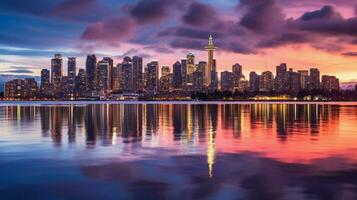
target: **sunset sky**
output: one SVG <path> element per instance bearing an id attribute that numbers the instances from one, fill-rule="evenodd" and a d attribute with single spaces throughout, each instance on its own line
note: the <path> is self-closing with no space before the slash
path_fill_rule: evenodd
<path id="1" fill-rule="evenodd" d="M 50 60 L 54 53 L 61 53 L 65 56 L 78 56 L 78 68 L 84 68 L 85 54 L 94 53 L 99 57 L 111 56 L 118 62 L 125 56 L 143 55 L 145 63 L 157 58 L 161 65 L 171 65 L 191 51 L 197 56 L 196 61 L 208 59 L 203 49 L 207 41 L 208 36 L 212 34 L 218 47 L 216 57 L 219 71 L 230 70 L 234 63 L 242 63 L 245 75 L 252 71 L 275 70 L 275 66 L 284 62 L 295 69 L 320 68 L 322 74 L 334 74 L 344 81 L 357 80 L 357 2 L 352 0 L 192 0 L 47 0 L 0 0 L 0 73 L 38 75 L 41 68 L 49 68 Z"/>

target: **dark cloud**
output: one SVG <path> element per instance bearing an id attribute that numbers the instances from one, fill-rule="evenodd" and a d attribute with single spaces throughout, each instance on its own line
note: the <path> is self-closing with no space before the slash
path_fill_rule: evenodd
<path id="1" fill-rule="evenodd" d="M 115 40 L 113 41 L 118 41 L 129 38 L 131 35 L 135 27 L 135 24 L 132 19 L 123 17 L 117 17 L 115 18 L 111 18 L 92 24 L 88 26 L 84 32 L 81 37 L 84 40 L 109 42 Z"/>
<path id="2" fill-rule="evenodd" d="M 249 29 L 255 32 L 261 33 L 265 32 L 275 31 L 279 28 L 284 25 L 284 15 L 282 9 L 275 0 L 242 0 L 239 5 L 238 10 L 244 12 L 244 14 L 240 21 L 240 25 Z"/>
<path id="3" fill-rule="evenodd" d="M 196 26 L 206 26 L 204 27 L 216 25 L 218 22 L 219 24 L 218 19 L 219 13 L 211 6 L 206 4 L 195 2 L 193 2 L 188 8 L 188 9 L 182 18 L 184 23 L 189 25 Z"/>
<path id="4" fill-rule="evenodd" d="M 302 15 L 301 20 L 306 21 L 318 19 L 323 19 L 327 20 L 334 19 L 340 19 L 342 18 L 340 14 L 336 12 L 332 6 L 325 6 L 318 10 L 310 12 L 306 12 L 306 13 Z"/>
<path id="5" fill-rule="evenodd" d="M 151 0 L 149 1 L 145 0 L 141 0 L 133 6 L 131 8 L 129 5 L 129 10 L 130 16 L 132 16 L 137 22 L 142 24 L 159 22 L 166 18 L 168 16 L 173 14 L 173 8 L 178 8 L 179 6 L 183 6 L 185 1 L 183 0 Z"/>
<path id="6" fill-rule="evenodd" d="M 288 33 L 284 33 L 277 35 L 276 35 L 270 38 L 264 39 L 263 40 L 259 42 L 257 46 L 263 48 L 269 48 L 281 46 L 285 45 L 296 44 L 300 44 L 312 41 L 312 38 L 311 38 L 306 34 L 299 32 L 290 32 L 292 33 L 286 32 Z"/>
<path id="7" fill-rule="evenodd" d="M 341 54 L 344 56 L 353 57 L 357 57 L 357 52 L 345 52 Z"/>
<path id="8" fill-rule="evenodd" d="M 177 39 L 173 39 L 170 44 L 172 48 L 187 48 L 192 49 L 201 50 L 203 49 L 207 42 L 203 40 L 196 40 L 185 38 L 175 38 Z"/>
<path id="9" fill-rule="evenodd" d="M 25 69 L 10 69 L 12 70 L 8 70 L 0 71 L 0 73 L 4 73 L 17 74 L 30 74 L 35 73 L 31 70 Z"/>

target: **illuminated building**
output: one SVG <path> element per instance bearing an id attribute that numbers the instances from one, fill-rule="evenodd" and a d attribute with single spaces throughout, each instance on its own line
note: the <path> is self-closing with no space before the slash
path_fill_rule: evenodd
<path id="1" fill-rule="evenodd" d="M 97 59 L 95 55 L 94 54 L 92 55 L 88 55 L 86 60 L 86 64 L 87 82 L 88 86 L 87 87 L 89 94 L 93 94 L 94 92 L 97 88 Z"/>
<path id="2" fill-rule="evenodd" d="M 221 91 L 233 91 L 233 74 L 232 72 L 224 71 L 225 72 L 221 72 Z"/>
<path id="3" fill-rule="evenodd" d="M 193 73 L 194 73 L 196 69 L 195 68 L 195 58 L 194 54 L 190 53 L 189 53 L 186 58 L 187 62 L 187 83 L 189 84 L 193 84 Z"/>
<path id="4" fill-rule="evenodd" d="M 217 48 L 214 44 L 213 40 L 213 36 L 212 38 L 211 34 L 208 40 L 208 44 L 205 48 L 208 53 L 208 57 L 207 68 L 205 70 L 205 85 L 207 88 L 210 87 L 211 83 L 211 78 L 212 74 L 211 72 L 215 70 L 213 70 L 215 66 L 214 59 L 214 53 Z"/>
<path id="5" fill-rule="evenodd" d="M 170 71 L 170 67 L 165 65 L 166 66 L 162 66 L 161 71 L 161 77 L 169 75 L 171 72 Z"/>
<path id="6" fill-rule="evenodd" d="M 133 65 L 132 61 L 130 57 L 125 57 L 123 60 L 121 67 L 122 68 L 121 70 L 122 74 L 121 78 L 122 84 L 122 91 L 127 92 L 134 92 L 134 84 L 133 69 Z"/>
<path id="7" fill-rule="evenodd" d="M 182 83 L 182 88 L 184 88 L 185 89 L 187 85 L 187 61 L 184 57 L 182 60 L 181 58 L 181 66 L 182 80 L 181 85 Z"/>
<path id="8" fill-rule="evenodd" d="M 249 89 L 249 81 L 248 81 L 244 79 L 240 79 L 240 82 L 239 80 L 237 91 L 241 93 L 247 92 Z"/>
<path id="9" fill-rule="evenodd" d="M 286 86 L 287 82 L 287 66 L 284 62 L 276 67 L 276 74 L 274 87 L 275 91 L 279 93 L 283 93 L 289 90 L 288 89 Z"/>
<path id="10" fill-rule="evenodd" d="M 147 64 L 146 68 L 145 72 L 146 70 L 146 91 L 148 95 L 156 95 L 158 91 L 159 81 L 159 65 L 158 61 L 151 61 L 151 62 Z"/>
<path id="11" fill-rule="evenodd" d="M 339 83 L 339 79 L 338 79 L 334 76 L 323 75 L 322 77 L 321 88 L 325 91 L 330 92 L 335 91 L 339 91 L 340 89 Z"/>
<path id="12" fill-rule="evenodd" d="M 286 82 L 285 86 L 287 90 L 288 93 L 293 94 L 297 94 L 300 90 L 300 74 L 296 72 L 294 72 L 292 68 L 290 68 L 286 75 Z"/>
<path id="13" fill-rule="evenodd" d="M 109 63 L 102 60 L 98 64 L 98 88 L 101 96 L 106 96 L 110 91 L 110 83 L 111 85 L 110 78 L 110 65 Z"/>
<path id="14" fill-rule="evenodd" d="M 183 81 L 182 74 L 183 74 L 182 71 L 182 66 L 180 62 L 178 60 L 173 66 L 173 83 L 172 83 L 174 88 L 177 89 L 182 89 L 182 79 Z"/>
<path id="15" fill-rule="evenodd" d="M 87 78 L 86 71 L 83 69 L 79 69 L 78 75 L 76 79 L 76 90 L 77 90 L 76 92 L 78 97 L 86 97 L 87 93 Z"/>
<path id="16" fill-rule="evenodd" d="M 199 70 L 196 70 L 193 74 L 193 90 L 196 92 L 204 92 L 204 72 Z"/>
<path id="17" fill-rule="evenodd" d="M 37 82 L 32 78 L 28 78 L 26 79 L 16 79 L 9 81 L 5 83 L 5 89 L 4 94 L 5 98 L 10 99 L 31 99 L 36 97 L 37 89 Z"/>
<path id="18" fill-rule="evenodd" d="M 51 97 L 53 94 L 53 86 L 50 81 L 50 71 L 46 69 L 42 69 L 41 72 L 41 78 L 40 93 L 42 97 Z"/>
<path id="19" fill-rule="evenodd" d="M 260 85 L 259 90 L 262 92 L 269 92 L 273 90 L 274 78 L 273 73 L 269 71 L 265 71 L 265 73 L 264 71 L 260 77 L 260 82 L 259 87 Z"/>
<path id="20" fill-rule="evenodd" d="M 109 86 L 109 90 L 112 90 L 114 83 L 115 85 L 113 77 L 114 63 L 113 59 L 109 57 L 103 57 L 102 61 L 105 62 L 109 63 L 109 76 L 108 76 L 110 84 Z"/>
<path id="21" fill-rule="evenodd" d="M 259 75 L 256 72 L 252 71 L 254 72 L 250 72 L 249 77 L 249 90 L 252 92 L 258 92 L 260 87 L 260 79 Z"/>
<path id="22" fill-rule="evenodd" d="M 68 79 L 67 84 L 68 91 L 69 93 L 68 95 L 73 97 L 74 95 L 75 90 L 76 74 L 76 58 L 74 57 L 70 57 L 68 58 L 67 75 Z"/>
<path id="23" fill-rule="evenodd" d="M 232 66 L 233 80 L 233 86 L 234 90 L 238 89 L 239 85 L 239 81 L 244 78 L 245 78 L 242 72 L 242 66 L 240 64 L 236 63 L 236 64 Z"/>
<path id="24" fill-rule="evenodd" d="M 51 81 L 53 85 L 54 93 L 58 98 L 61 92 L 62 74 L 63 63 L 61 54 L 55 54 L 53 59 L 51 61 Z"/>
<path id="25" fill-rule="evenodd" d="M 309 74 L 308 70 L 298 70 L 299 75 L 300 79 L 300 88 L 301 90 L 308 89 L 309 75 Z"/>
<path id="26" fill-rule="evenodd" d="M 165 75 L 160 77 L 160 85 L 159 83 L 160 90 L 159 90 L 161 94 L 166 94 L 170 92 L 171 92 L 172 76 L 172 74 L 168 73 L 169 74 L 165 74 Z"/>
<path id="27" fill-rule="evenodd" d="M 316 68 L 312 68 L 310 69 L 309 84 L 309 90 L 319 90 L 320 88 L 320 71 Z"/>
<path id="28" fill-rule="evenodd" d="M 143 59 L 142 57 L 134 56 L 132 60 L 133 70 L 133 77 L 134 83 L 133 87 L 134 91 L 138 92 L 139 91 L 143 91 Z"/>

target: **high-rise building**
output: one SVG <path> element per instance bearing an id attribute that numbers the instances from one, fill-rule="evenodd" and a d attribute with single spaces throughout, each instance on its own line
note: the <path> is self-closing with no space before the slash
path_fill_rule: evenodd
<path id="1" fill-rule="evenodd" d="M 133 70 L 133 66 L 132 59 L 129 57 L 125 57 L 123 60 L 121 67 L 122 67 L 122 74 L 121 78 L 122 82 L 122 91 L 127 92 L 134 92 L 134 81 Z"/>
<path id="2" fill-rule="evenodd" d="M 205 71 L 205 85 L 207 88 L 210 87 L 211 83 L 212 71 L 214 71 L 215 63 L 214 62 L 214 53 L 217 48 L 214 44 L 213 40 L 213 36 L 212 38 L 211 34 L 208 40 L 208 44 L 205 48 L 208 53 L 208 58 L 207 67 Z"/>
<path id="3" fill-rule="evenodd" d="M 87 85 L 88 87 L 87 80 L 88 80 L 87 78 L 86 71 L 83 69 L 79 69 L 78 75 L 76 79 L 76 96 L 79 97 L 86 97 L 87 95 Z"/>
<path id="4" fill-rule="evenodd" d="M 249 81 L 245 80 L 246 79 L 242 79 L 240 80 L 238 85 L 239 85 L 237 89 L 238 92 L 243 93 L 247 92 L 249 89 Z"/>
<path id="5" fill-rule="evenodd" d="M 339 79 L 334 76 L 324 75 L 322 77 L 321 87 L 324 91 L 329 92 L 338 91 L 340 90 Z"/>
<path id="6" fill-rule="evenodd" d="M 74 57 L 69 57 L 68 60 L 67 73 L 68 79 L 67 84 L 68 92 L 71 94 L 67 94 L 73 97 L 75 92 L 76 74 L 76 58 Z"/>
<path id="7" fill-rule="evenodd" d="M 97 65 L 97 59 L 95 55 L 94 54 L 92 55 L 88 55 L 86 61 L 86 66 L 87 82 L 88 86 L 87 88 L 89 93 L 94 93 L 95 90 L 97 90 L 97 72 L 98 74 Z"/>
<path id="8" fill-rule="evenodd" d="M 195 67 L 196 69 L 195 62 L 195 55 L 191 53 L 189 53 L 186 58 L 187 62 L 187 83 L 192 85 L 193 83 L 193 74 L 196 70 Z"/>
<path id="9" fill-rule="evenodd" d="M 232 66 L 233 80 L 233 86 L 234 90 L 239 88 L 239 83 L 241 79 L 245 78 L 242 72 L 242 66 L 240 64 L 236 63 L 236 64 Z"/>
<path id="10" fill-rule="evenodd" d="M 160 85 L 159 83 L 160 90 L 159 90 L 161 94 L 166 94 L 170 92 L 171 92 L 172 76 L 172 74 L 168 73 L 163 73 L 165 74 L 160 77 Z M 162 68 L 163 69 L 165 66 Z"/>
<path id="11" fill-rule="evenodd" d="M 112 90 L 113 85 L 115 84 L 114 81 L 112 73 L 113 73 L 114 63 L 113 59 L 109 57 L 103 57 L 102 61 L 105 62 L 109 63 L 109 80 L 110 84 L 109 86 L 109 90 Z"/>
<path id="12" fill-rule="evenodd" d="M 61 54 L 55 54 L 53 59 L 51 61 L 51 81 L 53 85 L 54 89 L 54 92 L 57 97 L 60 95 L 61 91 L 62 76 L 64 75 L 62 73 L 63 63 Z"/>
<path id="13" fill-rule="evenodd" d="M 300 89 L 303 90 L 308 89 L 309 75 L 309 74 L 308 70 L 298 70 L 299 75 L 300 79 Z"/>
<path id="14" fill-rule="evenodd" d="M 187 78 L 188 80 L 187 73 L 187 60 L 184 58 L 182 58 L 181 61 L 181 70 L 182 76 L 181 74 L 182 80 L 182 88 L 186 88 L 187 86 Z"/>
<path id="15" fill-rule="evenodd" d="M 249 78 L 249 90 L 252 92 L 258 92 L 260 88 L 260 78 L 258 74 L 256 72 L 252 71 L 251 73 L 250 71 Z"/>
<path id="16" fill-rule="evenodd" d="M 100 93 L 101 96 L 105 96 L 110 93 L 110 84 L 111 86 L 110 77 L 110 65 L 108 62 L 101 60 L 103 61 L 98 62 L 98 89 Z"/>
<path id="17" fill-rule="evenodd" d="M 52 85 L 50 81 L 50 71 L 46 69 L 42 69 L 41 72 L 41 80 L 40 91 L 41 97 L 51 97 L 53 94 L 53 89 Z"/>
<path id="18" fill-rule="evenodd" d="M 286 92 L 290 93 L 291 94 L 297 94 L 300 90 L 301 89 L 300 86 L 301 85 L 300 80 L 300 74 L 296 72 L 294 72 L 292 68 L 290 68 L 286 75 L 286 83 L 285 88 L 286 86 Z"/>
<path id="19" fill-rule="evenodd" d="M 218 90 L 218 74 L 216 70 L 217 66 L 216 68 L 216 59 L 213 59 L 213 62 L 211 72 L 211 82 L 209 88 L 210 91 L 212 92 Z"/>
<path id="20" fill-rule="evenodd" d="M 156 95 L 158 91 L 159 87 L 159 65 L 158 61 L 151 61 L 151 62 L 147 64 L 146 69 L 146 90 L 148 95 Z"/>
<path id="21" fill-rule="evenodd" d="M 143 59 L 142 57 L 134 56 L 132 60 L 133 68 L 133 74 L 134 86 L 133 90 L 137 92 L 139 91 L 143 91 L 144 82 L 143 79 Z"/>
<path id="22" fill-rule="evenodd" d="M 287 82 L 287 67 L 286 63 L 282 63 L 276 67 L 276 75 L 275 79 L 274 88 L 276 92 L 283 93 L 289 90 L 288 89 L 286 86 Z"/>
<path id="23" fill-rule="evenodd" d="M 206 67 L 207 67 L 207 62 L 203 61 L 200 61 L 197 65 L 196 69 L 197 67 L 196 71 L 204 73 L 202 74 L 204 75 Z M 205 84 L 205 80 L 203 80 L 204 82 Z M 205 78 L 204 76 L 203 78 Z"/>
<path id="24" fill-rule="evenodd" d="M 172 83 L 174 88 L 177 89 L 182 89 L 182 79 L 183 81 L 182 74 L 183 74 L 182 71 L 182 66 L 180 62 L 178 60 L 173 66 L 173 78 Z"/>
<path id="25" fill-rule="evenodd" d="M 316 68 L 312 68 L 310 69 L 309 84 L 309 90 L 319 90 L 320 88 L 320 71 Z"/>
<path id="26" fill-rule="evenodd" d="M 161 72 L 161 77 L 169 75 L 171 72 L 170 71 L 170 67 L 166 65 L 164 65 L 163 67 L 162 65 Z"/>
<path id="27" fill-rule="evenodd" d="M 200 70 L 196 70 L 193 74 L 193 90 L 196 92 L 203 92 L 204 90 L 204 73 L 203 69 L 202 71 Z M 200 67 L 200 64 L 199 65 Z"/>
<path id="28" fill-rule="evenodd" d="M 120 82 L 121 80 L 119 76 L 119 72 L 118 65 L 114 67 L 113 68 L 111 76 L 112 74 L 112 90 L 116 92 L 118 92 L 120 89 L 120 84 L 121 86 Z"/>
<path id="29" fill-rule="evenodd" d="M 223 71 L 225 72 L 221 72 L 221 91 L 233 91 L 233 77 L 234 79 L 233 73 L 228 71 Z"/>
<path id="30" fill-rule="evenodd" d="M 5 85 L 5 90 L 4 92 L 5 98 L 10 99 L 32 99 L 36 97 L 37 91 L 37 83 L 34 78 L 28 78 L 24 79 L 15 79 L 11 81 L 6 82 Z"/>
<path id="31" fill-rule="evenodd" d="M 269 92 L 273 90 L 274 81 L 274 77 L 272 72 L 268 71 L 264 71 L 260 77 L 260 91 L 265 92 Z"/>

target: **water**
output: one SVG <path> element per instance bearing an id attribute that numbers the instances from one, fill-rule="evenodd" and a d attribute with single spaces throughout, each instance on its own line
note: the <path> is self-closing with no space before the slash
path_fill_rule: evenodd
<path id="1" fill-rule="evenodd" d="M 0 199 L 170 199 L 357 199 L 357 103 L 303 104 L 285 103 L 253 104 L 247 103 L 235 104 L 214 102 L 207 104 L 194 103 L 166 104 L 149 103 L 143 104 L 91 104 L 83 103 L 72 105 L 67 102 L 51 103 L 20 103 L 0 104 Z"/>

